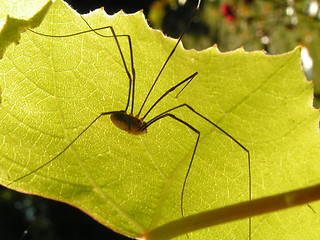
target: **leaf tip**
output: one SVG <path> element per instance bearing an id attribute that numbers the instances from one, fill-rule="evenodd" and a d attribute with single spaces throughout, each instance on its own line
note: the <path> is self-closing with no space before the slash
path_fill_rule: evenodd
<path id="1" fill-rule="evenodd" d="M 234 50 L 238 52 L 245 53 L 246 52 L 244 46 L 239 47 L 238 49 Z"/>
<path id="2" fill-rule="evenodd" d="M 221 53 L 219 49 L 217 44 L 214 44 L 212 48 L 213 48 L 213 51 L 214 49 L 217 53 Z"/>

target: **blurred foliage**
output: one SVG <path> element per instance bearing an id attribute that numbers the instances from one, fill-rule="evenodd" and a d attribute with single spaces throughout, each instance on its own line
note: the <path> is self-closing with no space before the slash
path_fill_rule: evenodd
<path id="1" fill-rule="evenodd" d="M 316 98 L 320 97 L 320 54 L 319 50 L 320 42 L 320 20 L 319 1 L 311 0 L 269 0 L 265 1 L 249 0 L 219 1 L 220 0 L 204 0 L 201 4 L 201 9 L 183 41 L 186 48 L 204 49 L 217 43 L 219 49 L 223 52 L 233 50 L 243 46 L 246 51 L 263 50 L 270 54 L 280 54 L 292 50 L 295 46 L 300 45 L 305 47 L 303 58 L 303 65 L 307 78 L 314 81 L 315 95 Z M 152 4 L 149 13 L 149 21 L 156 27 L 163 29 L 164 32 L 171 36 L 178 37 L 181 33 L 198 1 L 192 0 L 187 1 L 183 6 L 175 1 L 169 0 L 160 0 Z M 315 99 L 315 107 L 320 107 L 319 99 Z M 307 59 L 309 53 L 311 59 Z"/>

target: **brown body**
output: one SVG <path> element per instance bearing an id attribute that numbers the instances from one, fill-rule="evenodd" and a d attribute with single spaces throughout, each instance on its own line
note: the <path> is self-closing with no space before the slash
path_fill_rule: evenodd
<path id="1" fill-rule="evenodd" d="M 119 112 L 111 114 L 110 117 L 114 125 L 130 134 L 138 135 L 142 134 L 147 133 L 146 124 L 143 120 L 128 114 L 127 113 L 123 111 L 124 112 Z"/>

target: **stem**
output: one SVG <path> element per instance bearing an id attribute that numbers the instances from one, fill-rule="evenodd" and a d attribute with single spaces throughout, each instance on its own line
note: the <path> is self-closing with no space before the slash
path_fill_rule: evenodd
<path id="1" fill-rule="evenodd" d="M 313 201 L 320 200 L 320 184 L 317 185 L 276 195 L 261 198 L 228 206 L 217 209 L 207 211 L 185 217 L 168 223 L 152 230 L 146 233 L 143 239 L 148 240 L 158 240 L 171 239 L 180 235 L 190 232 L 213 226 L 220 224 L 242 219 L 277 211 L 309 203 Z"/>

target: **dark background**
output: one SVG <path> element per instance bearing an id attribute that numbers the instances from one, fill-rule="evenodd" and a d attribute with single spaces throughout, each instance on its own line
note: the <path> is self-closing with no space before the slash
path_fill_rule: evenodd
<path id="1" fill-rule="evenodd" d="M 149 25 L 155 28 L 160 28 L 165 34 L 175 38 L 178 38 L 181 34 L 189 21 L 193 13 L 198 2 L 198 0 L 187 0 L 184 5 L 179 5 L 177 0 L 136 0 L 132 1 L 128 0 L 95 0 L 91 1 L 65 0 L 67 2 L 75 9 L 82 14 L 88 13 L 90 10 L 94 10 L 103 6 L 105 11 L 110 15 L 112 15 L 122 10 L 126 13 L 134 13 L 142 9 L 148 21 L 150 10 L 151 11 L 161 11 L 165 12 L 163 20 L 158 23 L 162 26 L 156 26 L 149 20 Z M 192 35 L 205 35 L 208 31 L 208 25 L 198 19 L 199 13 L 196 18 L 194 18 L 187 32 Z M 205 7 L 206 0 L 202 0 L 201 5 L 201 9 Z M 161 7 L 154 5 L 158 2 L 162 2 Z"/>
<path id="2" fill-rule="evenodd" d="M 150 4 L 155 1 L 151 0 L 137 0 L 133 1 L 125 0 L 93 0 L 95 1 L 89 0 L 85 1 L 73 0 L 67 0 L 68 3 L 81 14 L 87 13 L 91 10 L 94 10 L 103 6 L 106 12 L 110 15 L 115 13 L 122 9 L 123 10 L 127 13 L 133 13 L 142 9 L 143 9 L 148 12 Z"/>

